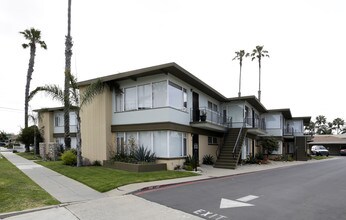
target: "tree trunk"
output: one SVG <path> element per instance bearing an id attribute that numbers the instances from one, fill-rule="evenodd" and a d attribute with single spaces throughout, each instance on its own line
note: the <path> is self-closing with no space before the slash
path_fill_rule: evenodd
<path id="1" fill-rule="evenodd" d="M 242 62 L 240 62 L 240 69 L 239 82 L 239 88 L 238 97 L 241 97 L 241 74 L 242 66 Z"/>
<path id="2" fill-rule="evenodd" d="M 260 102 L 261 100 L 261 61 L 259 58 L 259 85 L 258 98 Z"/>
<path id="3" fill-rule="evenodd" d="M 81 133 L 80 129 L 81 121 L 79 113 L 79 110 L 76 111 L 78 111 L 77 114 L 77 136 L 76 134 L 77 144 L 76 148 L 77 152 L 77 167 L 81 167 L 83 164 L 82 154 L 81 149 L 82 140 L 81 139 Z"/>
<path id="4" fill-rule="evenodd" d="M 68 33 L 66 37 L 65 44 L 65 73 L 64 94 L 64 136 L 65 146 L 66 150 L 71 148 L 70 127 L 70 119 L 69 115 L 70 111 L 70 84 L 68 75 L 71 73 L 71 66 L 72 48 L 73 44 L 72 42 L 72 38 L 70 34 L 71 26 L 71 0 L 68 0 Z"/>
<path id="5" fill-rule="evenodd" d="M 34 63 L 35 57 L 36 47 L 35 43 L 30 43 L 30 54 L 29 65 L 27 73 L 27 79 L 25 91 L 25 128 L 28 128 L 28 112 L 29 102 L 28 98 L 30 89 L 30 83 L 32 78 L 32 74 L 34 70 Z M 29 145 L 27 143 L 25 146 L 25 151 L 28 152 L 30 151 Z"/>

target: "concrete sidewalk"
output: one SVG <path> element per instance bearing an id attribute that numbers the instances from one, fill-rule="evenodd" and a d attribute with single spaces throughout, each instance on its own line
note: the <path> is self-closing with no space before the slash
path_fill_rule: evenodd
<path id="1" fill-rule="evenodd" d="M 77 181 L 71 179 L 36 163 L 19 156 L 11 152 L 1 152 L 2 155 L 41 187 L 58 200 L 63 203 L 77 202 L 95 199 L 102 198 L 107 196 Z"/>

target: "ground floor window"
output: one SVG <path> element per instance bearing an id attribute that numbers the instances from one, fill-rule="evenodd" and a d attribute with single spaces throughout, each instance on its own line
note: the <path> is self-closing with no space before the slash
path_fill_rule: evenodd
<path id="1" fill-rule="evenodd" d="M 56 139 L 55 137 L 55 142 L 59 144 L 61 147 L 65 148 L 65 142 L 64 137 L 57 137 Z M 71 148 L 76 149 L 77 142 L 76 137 L 71 137 Z"/>
<path id="2" fill-rule="evenodd" d="M 218 140 L 217 137 L 214 137 L 208 136 L 208 145 L 214 145 L 218 144 Z"/>
<path id="3" fill-rule="evenodd" d="M 186 156 L 187 152 L 187 148 L 186 133 L 182 132 L 172 131 L 139 131 L 137 132 L 117 132 L 116 144 L 118 153 L 129 153 L 132 149 L 137 147 L 142 146 L 154 153 L 158 157 L 181 157 Z"/>

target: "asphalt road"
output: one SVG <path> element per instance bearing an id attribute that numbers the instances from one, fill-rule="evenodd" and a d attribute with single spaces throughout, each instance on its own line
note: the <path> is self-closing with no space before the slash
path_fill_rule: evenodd
<path id="1" fill-rule="evenodd" d="M 138 193 L 137 195 L 145 199 L 207 219 L 216 220 L 232 219 L 233 220 L 259 219 L 272 220 L 305 220 L 346 219 L 346 157 L 334 160 L 327 160 L 319 163 L 307 164 L 241 175 L 178 185 L 162 188 L 155 190 Z"/>

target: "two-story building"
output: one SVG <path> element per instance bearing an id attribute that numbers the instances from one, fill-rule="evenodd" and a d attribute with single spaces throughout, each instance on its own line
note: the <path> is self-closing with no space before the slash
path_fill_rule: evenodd
<path id="1" fill-rule="evenodd" d="M 241 153 L 243 159 L 256 153 L 258 136 L 268 135 L 266 131 L 272 124 L 269 117 L 274 112 L 269 112 L 255 96 L 231 98 L 227 98 L 205 83 L 175 63 L 169 63 L 161 65 L 112 75 L 99 78 L 110 86 L 81 112 L 82 123 L 81 128 L 83 144 L 83 156 L 91 160 L 105 160 L 111 157 L 110 153 L 121 149 L 133 139 L 138 146 L 143 146 L 154 152 L 161 162 L 165 162 L 171 170 L 175 165 L 181 165 L 186 155 L 196 155 L 201 162 L 203 155 L 209 154 L 220 159 L 216 166 L 227 167 L 228 163 L 223 163 L 222 159 L 229 158 L 231 152 L 237 159 Z M 93 80 L 78 82 L 82 92 L 84 87 L 90 84 Z M 266 118 L 270 121 L 268 126 Z"/>
<path id="2" fill-rule="evenodd" d="M 103 161 L 113 156 L 115 152 L 123 151 L 130 143 L 145 147 L 156 154 L 160 162 L 166 163 L 168 168 L 172 169 L 178 165 L 182 165 L 187 155 L 195 155 L 201 163 L 203 156 L 210 154 L 216 159 L 215 167 L 235 168 L 240 157 L 244 159 L 259 152 L 258 143 L 259 137 L 268 135 L 277 137 L 280 141 L 281 148 L 276 153 L 283 152 L 282 147 L 285 142 L 284 135 L 284 128 L 296 128 L 298 132 L 298 125 L 294 118 L 288 116 L 286 121 L 282 117 L 286 112 L 278 111 L 280 117 L 276 117 L 277 111 L 267 110 L 255 96 L 251 96 L 232 98 L 227 98 L 214 89 L 175 63 L 170 63 L 161 65 L 130 71 L 85 81 L 78 83 L 81 93 L 91 83 L 99 79 L 107 85 L 103 93 L 96 96 L 91 103 L 83 107 L 81 114 L 82 156 L 91 162 L 97 160 Z M 282 133 L 275 135 L 270 129 L 280 128 Z M 295 118 L 305 122 L 307 118 Z M 279 125 L 275 124 L 275 119 L 279 119 Z M 296 133 L 292 133 L 294 137 Z"/>
<path id="3" fill-rule="evenodd" d="M 45 108 L 39 109 L 34 111 L 38 113 L 39 125 L 39 129 L 41 130 L 43 138 L 45 143 L 57 143 L 64 146 L 64 111 L 63 107 L 57 107 L 53 108 Z M 71 111 L 70 114 L 70 125 L 71 147 L 76 149 L 76 143 L 77 121 L 75 112 Z"/>

